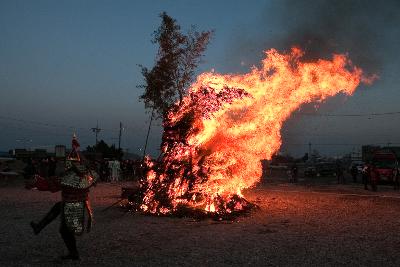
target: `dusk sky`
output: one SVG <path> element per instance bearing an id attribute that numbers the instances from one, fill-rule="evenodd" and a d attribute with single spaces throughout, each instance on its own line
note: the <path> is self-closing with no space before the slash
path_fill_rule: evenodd
<path id="1" fill-rule="evenodd" d="M 98 138 L 110 143 L 118 143 L 119 121 L 126 126 L 122 134 L 122 147 L 140 155 L 144 143 L 149 117 L 138 98 L 142 90 L 135 87 L 143 82 L 138 63 L 151 68 L 154 63 L 157 46 L 151 43 L 152 33 L 160 24 L 159 14 L 164 11 L 177 20 L 184 32 L 192 25 L 196 25 L 198 30 L 215 30 L 215 34 L 205 54 L 204 61 L 198 72 L 213 70 L 220 73 L 245 73 L 263 58 L 263 51 L 272 48 L 287 50 L 294 44 L 304 48 L 307 59 L 330 58 L 333 53 L 348 53 L 349 58 L 369 74 L 377 74 L 380 78 L 371 86 L 361 85 L 352 97 L 338 96 L 320 104 L 317 111 L 312 104 L 305 106 L 288 120 L 283 129 L 283 142 L 282 151 L 298 156 L 308 152 L 308 142 L 322 154 L 334 156 L 358 150 L 362 144 L 400 145 L 400 53 L 400 1 L 381 1 L 385 4 L 371 1 L 208 1 L 35 1 L 0 0 L 0 152 L 17 147 L 38 148 L 52 148 L 57 144 L 69 145 L 72 134 L 76 132 L 83 148 L 94 143 L 95 137 L 91 130 L 98 120 L 101 131 Z M 157 155 L 160 142 L 161 126 L 152 128 L 149 144 L 149 153 Z M 397 114 L 380 114 L 397 111 Z"/>

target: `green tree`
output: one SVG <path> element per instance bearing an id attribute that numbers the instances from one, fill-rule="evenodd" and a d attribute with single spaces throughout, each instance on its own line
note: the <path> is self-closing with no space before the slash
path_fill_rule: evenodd
<path id="1" fill-rule="evenodd" d="M 101 153 L 104 158 L 118 158 L 118 159 L 122 158 L 123 154 L 122 150 L 116 148 L 114 144 L 110 146 L 103 140 L 100 140 L 96 145 L 92 146 L 88 146 L 86 149 L 86 151 L 91 152 L 96 152 Z"/>
<path id="2" fill-rule="evenodd" d="M 153 118 L 160 118 L 164 119 L 166 114 L 177 101 L 179 105 L 187 93 L 188 86 L 193 82 L 195 71 L 199 63 L 214 31 L 208 31 L 198 32 L 193 25 L 186 35 L 181 32 L 180 26 L 175 20 L 164 12 L 160 14 L 161 24 L 155 32 L 154 30 L 152 43 L 159 46 L 155 61 L 157 61 L 152 69 L 140 65 L 142 74 L 144 79 L 144 84 L 137 86 L 144 89 L 144 93 L 139 98 L 144 101 L 146 108 L 151 110 L 151 116 L 143 153 L 143 160 L 146 152 L 147 144 Z"/>
<path id="3" fill-rule="evenodd" d="M 159 45 L 156 62 L 153 68 L 149 69 L 140 65 L 142 74 L 144 78 L 144 84 L 137 86 L 145 89 L 144 92 L 139 98 L 145 102 L 145 107 L 152 110 L 152 117 L 162 118 L 177 101 L 181 102 L 186 94 L 188 86 L 193 82 L 195 71 L 199 63 L 214 31 L 206 31 L 198 32 L 193 25 L 186 35 L 182 33 L 180 27 L 175 20 L 164 12 L 160 14 L 161 20 L 161 26 L 153 33 L 153 37 L 152 43 Z"/>

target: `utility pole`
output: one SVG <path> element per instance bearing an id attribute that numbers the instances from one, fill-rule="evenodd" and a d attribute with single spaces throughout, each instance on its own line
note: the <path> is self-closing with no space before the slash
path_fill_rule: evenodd
<path id="1" fill-rule="evenodd" d="M 121 148 L 121 138 L 123 127 L 122 122 L 120 122 L 119 135 L 119 137 L 118 150 L 122 149 Z"/>
<path id="2" fill-rule="evenodd" d="M 97 145 L 98 141 L 98 134 L 102 129 L 101 130 L 98 126 L 98 120 L 95 128 L 91 128 L 94 133 L 95 133 L 95 137 L 96 141 L 95 145 Z"/>
<path id="3" fill-rule="evenodd" d="M 142 161 L 144 162 L 145 157 L 146 153 L 147 146 L 148 142 L 148 139 L 152 123 L 154 114 L 154 107 L 151 114 L 151 115 L 148 129 L 146 139 L 144 148 Z"/>

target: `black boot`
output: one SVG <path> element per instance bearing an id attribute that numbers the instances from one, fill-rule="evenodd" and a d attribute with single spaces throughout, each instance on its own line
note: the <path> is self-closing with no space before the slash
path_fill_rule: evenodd
<path id="1" fill-rule="evenodd" d="M 31 226 L 33 230 L 35 235 L 39 234 L 42 229 L 51 222 L 60 214 L 62 207 L 62 202 L 57 202 L 46 215 L 40 222 L 36 223 L 33 221 L 30 222 L 30 226 Z"/>
<path id="2" fill-rule="evenodd" d="M 30 225 L 32 228 L 35 235 L 38 235 L 40 232 L 42 228 L 41 228 L 37 222 L 36 224 L 33 220 L 32 222 L 31 220 Z"/>
<path id="3" fill-rule="evenodd" d="M 61 226 L 60 229 L 60 233 L 69 252 L 69 254 L 61 257 L 61 258 L 66 260 L 68 259 L 75 260 L 79 260 L 79 254 L 77 250 L 76 241 L 74 233 L 69 229 L 68 228 L 65 221 L 65 218 L 62 218 Z"/>

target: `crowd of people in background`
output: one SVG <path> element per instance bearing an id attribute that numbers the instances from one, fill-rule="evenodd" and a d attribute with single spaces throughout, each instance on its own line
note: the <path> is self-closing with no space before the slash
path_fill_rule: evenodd
<path id="1" fill-rule="evenodd" d="M 376 167 L 368 161 L 362 168 L 361 172 L 361 176 L 362 180 L 361 181 L 363 185 L 365 190 L 369 190 L 369 186 L 373 192 L 378 190 L 378 184 L 380 180 L 380 174 Z M 400 168 L 397 163 L 393 170 L 392 176 L 393 182 L 394 190 L 400 190 Z M 357 183 L 357 179 L 359 174 L 358 168 L 354 165 L 350 168 L 350 173 L 352 177 L 353 183 Z M 337 172 L 338 182 L 344 184 L 345 182 L 344 178 L 338 178 L 342 175 L 340 170 Z"/>
<path id="2" fill-rule="evenodd" d="M 141 174 L 141 160 L 128 160 L 106 159 L 102 159 L 98 160 L 89 161 L 92 169 L 94 169 L 99 175 L 100 182 L 114 182 L 139 179 Z M 38 175 L 45 178 L 63 175 L 65 167 L 64 159 L 56 159 L 52 156 L 47 158 L 39 159 L 30 159 L 26 161 L 26 165 L 24 169 L 24 175 L 25 179 L 29 179 L 35 175 Z"/>
<path id="3" fill-rule="evenodd" d="M 60 165 L 56 159 L 52 157 L 47 157 L 49 158 L 39 159 L 29 159 L 26 163 L 26 165 L 24 169 L 24 177 L 27 179 L 35 175 L 38 175 L 45 178 L 54 176 L 58 175 L 62 172 L 64 171 L 64 167 Z"/>
<path id="4" fill-rule="evenodd" d="M 358 176 L 361 176 L 361 182 L 366 190 L 378 191 L 378 184 L 382 183 L 382 179 L 380 172 L 377 167 L 369 162 L 368 162 L 362 166 L 362 168 L 358 168 L 357 165 L 352 165 L 348 171 L 347 171 L 351 176 L 353 183 L 359 183 Z M 345 173 L 346 171 L 341 161 L 337 160 L 331 173 L 335 175 L 337 180 L 337 184 L 346 184 L 346 177 Z M 393 173 L 389 175 L 388 184 L 393 184 L 394 190 L 400 190 L 400 167 L 397 162 L 396 165 L 393 169 Z M 295 162 L 287 167 L 286 173 L 290 183 L 294 183 L 298 182 L 298 167 Z M 268 175 L 265 167 L 263 167 L 263 177 Z M 319 176 L 319 173 L 310 176 L 312 177 L 315 175 Z M 304 176 L 307 176 L 306 172 Z"/>
<path id="5" fill-rule="evenodd" d="M 130 180 L 139 180 L 143 175 L 142 164 L 142 160 L 127 160 L 105 159 L 90 161 L 91 167 L 93 169 L 99 174 L 99 180 L 103 182 L 116 182 Z M 47 157 L 49 158 L 37 159 L 29 159 L 26 163 L 24 170 L 24 175 L 25 179 L 29 179 L 35 175 L 38 175 L 45 178 L 63 175 L 65 164 L 64 160 L 57 159 L 53 157 Z M 363 167 L 361 173 L 356 166 L 352 166 L 349 172 L 352 178 L 353 183 L 357 183 L 357 179 L 360 173 L 362 178 L 361 181 L 365 190 L 369 190 L 369 186 L 372 191 L 377 191 L 378 183 L 380 179 L 379 174 L 375 166 L 367 162 Z M 345 184 L 346 182 L 343 165 L 338 162 L 336 164 L 336 175 L 338 184 Z M 393 172 L 393 182 L 395 191 L 400 189 L 400 166 L 397 164 Z M 294 163 L 288 171 L 289 181 L 295 183 L 298 181 L 298 166 Z"/>
<path id="6" fill-rule="evenodd" d="M 98 160 L 95 162 L 96 170 L 99 175 L 101 181 L 108 182 L 117 182 L 121 180 L 134 180 L 140 178 L 141 160 L 124 160 L 120 161 L 115 159 L 110 160 L 104 159 L 102 160 Z"/>
<path id="7" fill-rule="evenodd" d="M 369 186 L 370 184 L 372 191 L 377 191 L 378 187 L 378 183 L 380 179 L 380 175 L 377 169 L 374 165 L 367 162 L 363 167 L 361 175 L 362 175 L 362 181 L 365 190 L 369 190 L 368 184 Z M 393 170 L 393 175 L 392 173 L 393 180 L 394 190 L 399 190 L 400 188 L 400 168 L 397 163 L 395 167 Z M 356 171 L 351 171 L 353 176 L 353 180 L 354 178 L 356 182 L 357 177 L 357 173 L 354 172 Z"/>

